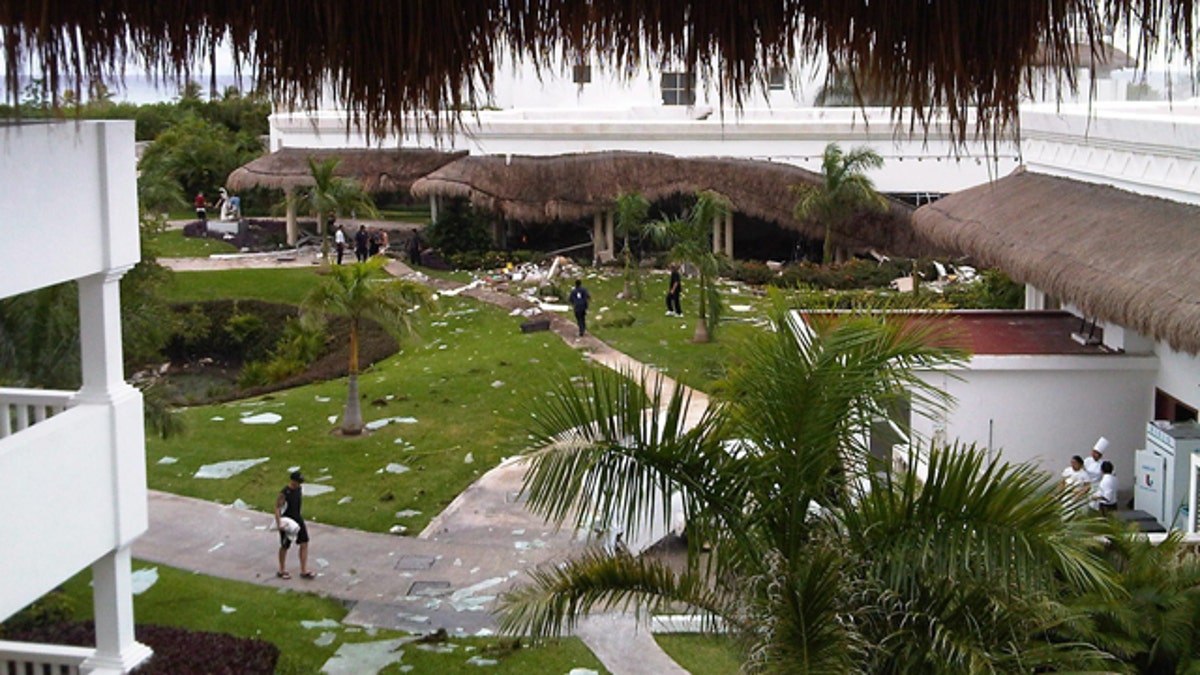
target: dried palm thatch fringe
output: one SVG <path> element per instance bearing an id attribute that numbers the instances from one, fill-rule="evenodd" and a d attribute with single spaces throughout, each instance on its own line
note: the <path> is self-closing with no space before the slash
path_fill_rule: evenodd
<path id="1" fill-rule="evenodd" d="M 446 165 L 413 184 L 412 193 L 418 197 L 437 195 L 469 198 L 475 205 L 510 219 L 528 222 L 572 221 L 615 210 L 619 194 L 635 191 L 651 201 L 710 190 L 728 198 L 734 210 L 814 237 L 824 237 L 824 228 L 793 219 L 797 184 L 818 184 L 823 180 L 817 174 L 783 163 L 727 158 L 682 158 L 656 153 L 613 151 L 546 156 L 469 156 Z M 861 215 L 839 232 L 839 244 L 858 251 L 879 247 L 898 255 L 916 255 L 930 252 L 927 242 L 914 236 L 910 224 L 912 207 L 891 200 L 887 213 Z"/>
<path id="2" fill-rule="evenodd" d="M 432 124 L 485 102 L 498 58 L 506 54 L 547 68 L 573 65 L 581 55 L 591 55 L 612 71 L 630 76 L 645 64 L 672 64 L 712 82 L 723 100 L 738 106 L 747 92 L 766 85 L 771 67 L 799 65 L 824 55 L 863 85 L 893 93 L 896 109 L 921 126 L 943 107 L 962 141 L 970 131 L 997 134 L 1014 124 L 1019 94 L 1036 58 L 1069 77 L 1081 59 L 1073 45 L 1082 41 L 1094 52 L 1107 26 L 1129 23 L 1142 39 L 1140 60 L 1161 42 L 1191 58 L 1197 0 L 782 0 L 699 1 L 693 0 L 350 0 L 256 0 L 252 2 L 132 0 L 8 0 L 0 5 L 0 28 L 11 99 L 19 95 L 17 75 L 28 68 L 44 71 L 50 93 L 68 81 L 81 91 L 85 82 L 119 76 L 127 57 L 136 57 L 158 74 L 189 77 L 193 62 L 213 64 L 219 41 L 225 40 L 280 102 L 313 109 L 328 90 L 376 135 L 394 128 L 405 115 L 432 111 Z"/>
<path id="3" fill-rule="evenodd" d="M 224 185 L 234 191 L 257 187 L 284 189 L 308 187 L 314 184 L 308 160 L 312 157 L 318 164 L 332 157 L 339 160 L 334 172 L 334 176 L 355 180 L 366 192 L 408 192 L 414 181 L 449 163 L 466 156 L 468 151 L 444 152 L 426 149 L 329 149 L 284 148 L 258 158 L 231 172 Z"/>
<path id="4" fill-rule="evenodd" d="M 1180 271 L 1193 268 L 1200 255 L 1200 207 L 1119 190 L 1113 187 L 1020 171 L 996 181 L 956 193 L 916 210 L 912 222 L 917 234 L 954 253 L 968 255 L 983 266 L 1001 268 L 1016 281 L 1032 284 L 1049 295 L 1069 301 L 1088 316 L 1115 323 L 1169 344 L 1173 349 L 1195 355 L 1200 351 L 1200 278 Z"/>

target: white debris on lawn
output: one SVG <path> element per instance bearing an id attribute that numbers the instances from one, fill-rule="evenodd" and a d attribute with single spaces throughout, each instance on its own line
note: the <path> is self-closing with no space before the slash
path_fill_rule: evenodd
<path id="1" fill-rule="evenodd" d="M 489 659 L 476 655 L 467 660 L 467 664 L 479 666 L 493 666 L 498 665 L 498 661 L 494 659 Z"/>
<path id="2" fill-rule="evenodd" d="M 330 632 L 323 632 L 318 638 L 313 641 L 314 646 L 324 647 L 333 644 L 336 638 L 336 633 Z"/>
<path id="3" fill-rule="evenodd" d="M 353 500 L 353 496 L 346 496 L 342 498 L 336 503 L 339 505 L 343 505 L 351 503 Z"/>
<path id="4" fill-rule="evenodd" d="M 328 629 L 339 628 L 343 626 L 339 621 L 327 618 L 319 621 L 301 621 L 300 623 L 303 628 L 311 630 L 315 628 Z"/>
<path id="5" fill-rule="evenodd" d="M 737 312 L 748 312 L 753 311 L 753 306 L 749 305 L 730 305 L 730 310 Z"/>
<path id="6" fill-rule="evenodd" d="M 237 510 L 253 510 L 251 506 L 238 497 L 233 503 L 229 507 Z"/>
<path id="7" fill-rule="evenodd" d="M 395 518 L 404 518 L 413 517 L 421 514 L 422 512 L 418 510 L 408 509 L 403 510 L 395 513 Z"/>
<path id="8" fill-rule="evenodd" d="M 220 416 L 215 416 L 211 418 L 210 417 L 210 421 L 224 421 L 225 419 L 224 417 Z"/>
<path id="9" fill-rule="evenodd" d="M 567 675 L 599 675 L 598 671 L 592 669 L 577 667 L 567 673 Z"/>
<path id="10" fill-rule="evenodd" d="M 493 630 L 486 628 L 480 628 L 474 635 L 474 637 L 489 637 L 495 634 Z"/>
<path id="11" fill-rule="evenodd" d="M 318 395 L 314 397 L 317 402 L 330 402 L 332 398 Z"/>
<path id="12" fill-rule="evenodd" d="M 237 608 L 229 606 L 222 604 L 221 608 L 221 612 L 225 614 L 230 614 L 238 612 Z"/>
<path id="13" fill-rule="evenodd" d="M 320 495 L 335 491 L 333 486 L 315 484 L 313 483 L 304 483 L 301 487 L 302 496 L 311 497 Z"/>
<path id="14" fill-rule="evenodd" d="M 505 382 L 501 380 L 496 380 L 491 383 L 492 388 L 501 388 L 505 386 Z"/>
<path id="15" fill-rule="evenodd" d="M 455 652 L 460 646 L 456 644 L 447 642 L 442 644 L 432 644 L 424 643 L 416 645 L 416 648 L 423 651 L 439 654 L 446 654 Z"/>
<path id="16" fill-rule="evenodd" d="M 162 465 L 169 465 L 174 464 L 178 462 L 178 458 L 169 456 L 164 456 L 156 463 Z"/>
<path id="17" fill-rule="evenodd" d="M 393 525 L 389 530 L 390 533 L 396 535 L 404 535 L 407 531 L 407 527 L 403 525 Z"/>
<path id="18" fill-rule="evenodd" d="M 464 463 L 469 464 L 475 463 L 474 462 L 473 452 L 468 452 L 466 456 L 464 458 Z"/>
<path id="19" fill-rule="evenodd" d="M 413 417 L 391 417 L 389 418 L 383 418 L 366 423 L 365 427 L 370 430 L 374 431 L 393 423 L 402 424 L 415 424 L 419 421 Z"/>
<path id="20" fill-rule="evenodd" d="M 268 412 L 255 415 L 245 414 L 240 420 L 241 423 L 254 425 L 269 424 L 274 424 L 278 423 L 282 420 L 282 416 L 277 413 Z"/>
<path id="21" fill-rule="evenodd" d="M 145 568 L 132 572 L 131 577 L 131 591 L 133 595 L 139 595 L 144 592 L 157 583 L 159 576 L 157 567 Z"/>
<path id="22" fill-rule="evenodd" d="M 332 424 L 336 423 L 338 419 L 338 415 L 331 415 L 327 417 L 327 419 L 328 423 L 332 425 Z"/>
<path id="23" fill-rule="evenodd" d="M 269 461 L 270 457 L 262 457 L 253 459 L 239 460 L 234 460 L 201 466 L 199 470 L 194 474 L 193 478 L 202 479 L 225 479 L 243 472 L 259 464 Z"/>
<path id="24" fill-rule="evenodd" d="M 288 427 L 287 427 L 286 431 L 289 432 L 293 432 L 299 430 L 299 426 L 293 425 Z"/>
<path id="25" fill-rule="evenodd" d="M 376 472 L 379 473 L 385 472 L 393 474 L 402 474 L 410 471 L 410 468 L 402 464 L 396 463 L 389 463 L 387 466 Z"/>
<path id="26" fill-rule="evenodd" d="M 404 653 L 400 648 L 416 638 L 401 638 L 389 640 L 340 645 L 335 653 L 322 667 L 320 672 L 329 675 L 374 675 L 390 665 L 400 662 Z"/>

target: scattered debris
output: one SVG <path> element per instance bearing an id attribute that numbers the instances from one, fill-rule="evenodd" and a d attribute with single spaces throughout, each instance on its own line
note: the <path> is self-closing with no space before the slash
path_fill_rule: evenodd
<path id="1" fill-rule="evenodd" d="M 159 576 L 157 567 L 145 568 L 132 572 L 131 577 L 131 591 L 133 595 L 139 595 L 146 591 L 157 583 Z"/>
<path id="2" fill-rule="evenodd" d="M 312 483 L 304 483 L 301 487 L 302 495 L 306 497 L 313 497 L 335 491 L 333 486 L 324 485 Z"/>
<path id="3" fill-rule="evenodd" d="M 269 412 L 253 415 L 249 415 L 243 416 L 240 420 L 241 423 L 255 425 L 270 424 L 274 424 L 278 423 L 282 420 L 282 416 L 277 413 Z"/>
<path id="4" fill-rule="evenodd" d="M 243 472 L 259 464 L 269 461 L 269 456 L 260 458 L 243 460 L 234 460 L 201 466 L 199 470 L 194 474 L 193 478 L 202 479 L 225 479 Z"/>
<path id="5" fill-rule="evenodd" d="M 232 607 L 222 604 L 221 608 L 221 612 L 225 614 L 230 614 L 238 612 L 237 608 Z"/>
<path id="6" fill-rule="evenodd" d="M 376 473 L 385 472 L 395 474 L 402 474 L 410 471 L 410 467 L 397 463 L 391 463 Z"/>
<path id="7" fill-rule="evenodd" d="M 178 458 L 169 456 L 165 456 L 156 463 L 162 465 L 169 465 L 174 464 L 178 462 Z"/>
<path id="8" fill-rule="evenodd" d="M 400 663 L 404 653 L 400 648 L 412 641 L 412 638 L 399 638 L 390 640 L 347 644 L 340 645 L 334 655 L 322 666 L 320 672 L 329 675 L 354 675 L 375 674 L 393 664 Z"/>

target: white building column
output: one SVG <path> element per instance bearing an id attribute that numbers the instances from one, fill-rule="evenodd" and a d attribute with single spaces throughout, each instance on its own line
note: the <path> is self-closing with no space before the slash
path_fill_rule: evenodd
<path id="1" fill-rule="evenodd" d="M 609 211 L 605 213 L 605 235 L 606 249 L 611 259 L 615 254 L 615 237 L 614 212 Z"/>
<path id="2" fill-rule="evenodd" d="M 110 438 L 97 440 L 96 447 L 111 452 L 112 478 L 111 497 L 115 526 L 113 549 L 93 564 L 93 586 L 97 647 L 95 655 L 84 664 L 83 673 L 126 673 L 150 655 L 151 649 L 135 641 L 131 579 L 130 544 L 149 527 L 146 495 L 145 446 L 141 392 L 125 382 L 123 368 L 119 284 L 120 279 L 129 268 L 125 267 L 82 278 L 78 281 L 82 378 L 84 383 L 75 398 L 79 404 L 107 406 L 111 414 Z"/>
<path id="3" fill-rule="evenodd" d="M 593 220 L 593 263 L 596 264 L 600 262 L 604 236 L 603 231 L 603 213 L 595 213 Z"/>
<path id="4" fill-rule="evenodd" d="M 286 216 L 286 241 L 288 246 L 296 246 L 298 239 L 298 232 L 296 208 L 296 198 L 294 188 L 289 187 L 285 189 Z"/>
<path id="5" fill-rule="evenodd" d="M 1029 310 L 1042 310 L 1046 309 L 1046 297 L 1044 293 L 1032 285 L 1026 283 L 1025 288 L 1025 300 L 1024 309 Z"/>
<path id="6" fill-rule="evenodd" d="M 734 255 L 733 218 L 733 213 L 730 211 L 725 214 L 724 243 L 724 253 L 732 259 Z"/>
<path id="7" fill-rule="evenodd" d="M 429 198 L 431 217 L 431 223 L 436 223 L 438 222 L 440 207 L 440 199 L 438 195 L 431 194 Z"/>
<path id="8" fill-rule="evenodd" d="M 132 594 L 131 561 L 130 547 L 125 546 L 104 556 L 93 564 L 94 619 L 96 635 L 96 653 L 82 664 L 81 672 L 93 675 L 127 673 L 152 655 L 152 649 L 135 641 Z"/>
<path id="9" fill-rule="evenodd" d="M 714 254 L 718 254 L 722 252 L 722 221 L 719 215 L 714 217 L 712 223 L 712 249 Z"/>

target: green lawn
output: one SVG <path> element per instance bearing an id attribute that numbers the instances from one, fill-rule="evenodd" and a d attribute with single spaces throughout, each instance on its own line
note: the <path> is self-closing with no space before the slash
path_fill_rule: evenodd
<path id="1" fill-rule="evenodd" d="M 238 249 L 228 242 L 209 238 L 185 237 L 182 229 L 173 229 L 159 233 L 147 235 L 147 243 L 158 257 L 171 258 L 194 257 L 207 257 L 213 254 L 234 253 Z"/>
<path id="2" fill-rule="evenodd" d="M 655 640 L 664 651 L 683 668 L 693 675 L 734 675 L 740 672 L 743 656 L 732 639 L 722 636 L 691 634 L 655 634 Z"/>
<path id="3" fill-rule="evenodd" d="M 349 611 L 335 600 L 307 593 L 282 590 L 196 574 L 135 560 L 134 571 L 157 569 L 158 581 L 133 600 L 138 623 L 179 626 L 195 630 L 228 633 L 239 637 L 258 638 L 272 642 L 282 650 L 276 673 L 285 674 L 316 673 L 341 645 L 404 638 L 406 633 L 369 629 L 339 624 Z M 474 655 L 499 660 L 486 670 L 491 673 L 565 673 L 577 666 L 606 672 L 580 639 L 556 640 L 502 654 L 493 654 L 498 638 L 451 639 L 447 653 L 428 652 L 414 645 L 405 645 L 400 663 L 389 666 L 382 673 L 401 673 L 404 665 L 414 666 L 413 672 L 480 673 L 481 667 L 467 662 Z M 91 573 L 86 570 L 63 586 L 78 619 L 92 618 Z M 327 622 L 323 625 L 306 627 L 303 622 Z"/>
<path id="4" fill-rule="evenodd" d="M 643 278 L 643 298 L 637 301 L 617 298 L 624 286 L 620 271 L 610 273 L 586 274 L 583 281 L 592 297 L 588 319 L 589 331 L 602 341 L 644 363 L 652 365 L 685 384 L 710 392 L 740 345 L 758 330 L 754 323 L 765 319 L 766 300 L 740 285 L 722 284 L 726 306 L 751 307 L 749 312 L 727 310 L 713 342 L 700 345 L 692 342 L 696 321 L 696 281 L 685 280 L 682 302 L 683 318 L 665 316 L 666 274 L 645 274 Z"/>
<path id="5" fill-rule="evenodd" d="M 417 533 L 461 491 L 504 458 L 526 449 L 530 400 L 562 379 L 581 373 L 585 358 L 550 332 L 521 334 L 518 319 L 495 307 L 464 298 L 445 298 L 441 314 L 426 321 L 419 340 L 406 340 L 399 354 L 372 367 L 360 376 L 364 420 L 404 418 L 358 438 L 334 435 L 347 392 L 344 379 L 291 389 L 255 399 L 183 409 L 189 432 L 166 441 L 155 437 L 147 439 L 148 480 L 151 488 L 226 503 L 239 499 L 267 511 L 291 467 L 301 467 L 311 480 L 336 488 L 333 492 L 305 499 L 306 515 L 321 522 L 383 533 L 398 523 Z M 193 479 L 201 465 L 265 457 L 271 459 L 229 479 Z M 270 413 L 281 416 L 275 424 L 243 424 L 242 417 Z M 396 512 L 418 510 L 421 515 L 396 518 Z"/>
<path id="6" fill-rule="evenodd" d="M 258 299 L 271 302 L 298 305 L 320 281 L 318 266 L 306 268 L 262 269 L 240 269 L 220 271 L 184 272 L 174 272 L 174 281 L 164 290 L 167 302 L 187 302 L 220 299 Z"/>

